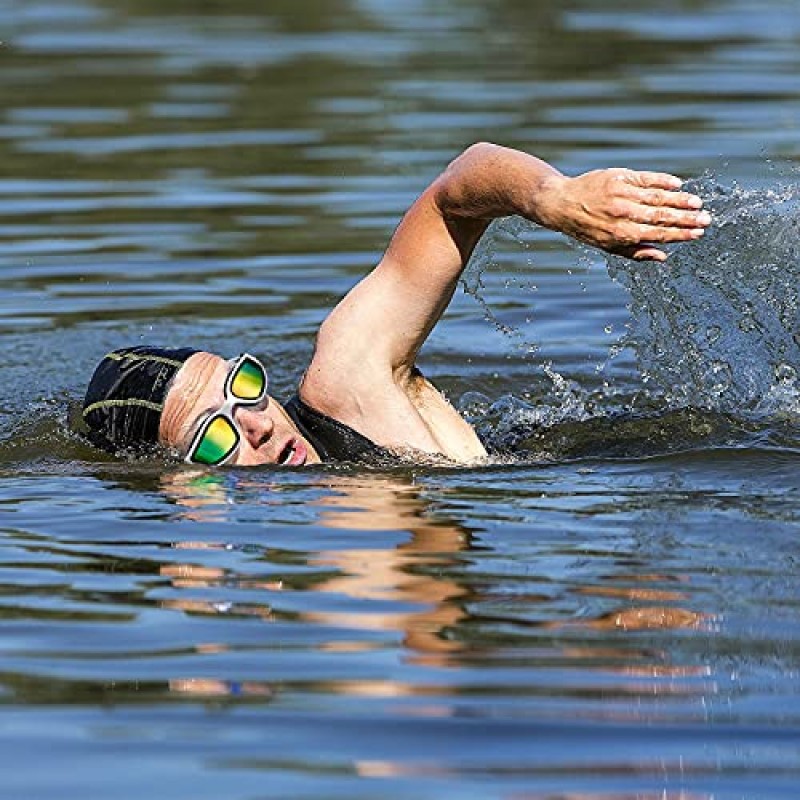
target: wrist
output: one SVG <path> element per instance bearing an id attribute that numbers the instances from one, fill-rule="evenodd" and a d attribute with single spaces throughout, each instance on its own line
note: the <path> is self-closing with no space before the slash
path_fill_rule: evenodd
<path id="1" fill-rule="evenodd" d="M 563 228 L 568 187 L 572 179 L 555 170 L 542 177 L 539 187 L 532 199 L 533 210 L 531 214 L 525 214 L 532 220 L 545 227 L 558 231 Z"/>

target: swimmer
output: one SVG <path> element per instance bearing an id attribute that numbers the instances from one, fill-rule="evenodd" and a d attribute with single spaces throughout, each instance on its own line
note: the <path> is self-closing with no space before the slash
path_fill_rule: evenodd
<path id="1" fill-rule="evenodd" d="M 462 464 L 478 462 L 488 454 L 477 434 L 416 367 L 418 352 L 450 302 L 471 253 L 493 219 L 514 214 L 603 250 L 638 260 L 665 260 L 664 244 L 699 239 L 711 220 L 698 196 L 681 191 L 682 180 L 669 174 L 614 168 L 568 177 L 535 156 L 492 144 L 480 143 L 468 148 L 421 194 L 402 219 L 378 265 L 340 301 L 320 326 L 313 355 L 295 396 L 283 405 L 268 394 L 268 371 L 256 357 L 245 353 L 233 359 L 189 348 L 133 347 L 107 354 L 95 370 L 83 403 L 82 430 L 94 444 L 113 452 L 165 446 L 189 463 L 245 466 L 267 464 L 298 466 L 328 461 L 373 462 L 402 455 Z"/>

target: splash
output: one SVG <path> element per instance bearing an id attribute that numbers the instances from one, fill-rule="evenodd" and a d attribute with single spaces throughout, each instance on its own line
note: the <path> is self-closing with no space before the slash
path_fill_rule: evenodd
<path id="1" fill-rule="evenodd" d="M 637 263 L 618 258 L 609 259 L 609 273 L 630 291 L 632 316 L 628 333 L 622 343 L 635 349 L 643 382 L 649 385 L 651 396 L 659 395 L 669 409 L 689 406 L 721 412 L 762 417 L 800 414 L 800 307 L 800 187 L 788 185 L 766 191 L 723 186 L 707 175 L 687 187 L 703 197 L 714 221 L 703 240 L 676 247 L 666 265 Z"/>
<path id="2" fill-rule="evenodd" d="M 797 447 L 795 428 L 800 410 L 800 185 L 787 182 L 765 191 L 725 185 L 709 174 L 688 184 L 687 189 L 703 197 L 714 223 L 702 240 L 674 247 L 666 264 L 644 263 L 613 257 L 608 258 L 609 274 L 629 291 L 631 316 L 624 335 L 608 347 L 606 365 L 626 349 L 635 353 L 638 372 L 618 384 L 609 378 L 598 387 L 595 376 L 563 376 L 553 363 L 543 360 L 536 342 L 528 341 L 521 330 L 499 320 L 483 297 L 483 272 L 492 267 L 499 240 L 512 239 L 525 250 L 530 249 L 530 225 L 517 217 L 495 223 L 481 243 L 465 276 L 464 289 L 480 303 L 487 317 L 531 363 L 529 385 L 521 396 L 509 395 L 493 400 L 473 391 L 461 398 L 460 409 L 490 443 L 559 457 L 602 451 L 646 454 L 648 445 L 656 450 L 689 447 L 691 443 L 739 446 L 745 441 Z M 579 246 L 579 263 L 592 261 Z"/>
<path id="3" fill-rule="evenodd" d="M 525 254 L 531 272 L 536 273 L 532 252 L 536 226 L 521 217 L 513 216 L 495 220 L 481 239 L 463 275 L 462 284 L 464 291 L 478 303 L 484 312 L 484 318 L 508 339 L 517 357 L 526 360 L 532 368 L 522 398 L 509 393 L 494 400 L 479 392 L 467 392 L 460 399 L 458 406 L 460 412 L 477 428 L 485 441 L 502 443 L 501 447 L 516 440 L 526 431 L 544 426 L 553 426 L 565 421 L 586 419 L 599 412 L 592 394 L 578 382 L 560 373 L 551 361 L 542 358 L 539 343 L 530 337 L 525 330 L 500 318 L 485 297 L 484 273 L 497 267 L 496 256 L 503 242 L 510 242 Z M 512 277 L 506 280 L 505 289 L 511 292 L 535 293 L 538 289 L 535 282 Z M 596 255 L 584 250 L 579 251 L 577 271 L 586 270 L 596 261 Z"/>
<path id="4" fill-rule="evenodd" d="M 531 245 L 528 237 L 534 225 L 517 215 L 494 220 L 479 241 L 462 276 L 461 282 L 465 293 L 471 296 L 481 307 L 484 313 L 484 318 L 494 326 L 498 331 L 516 341 L 519 348 L 529 355 L 536 353 L 539 348 L 535 342 L 526 341 L 519 329 L 500 320 L 484 297 L 485 286 L 482 277 L 485 272 L 495 267 L 495 253 L 500 239 L 511 239 L 525 252 L 530 251 Z M 536 285 L 532 283 L 524 286 L 517 285 L 513 288 L 535 291 Z M 506 288 L 512 288 L 509 281 Z"/>

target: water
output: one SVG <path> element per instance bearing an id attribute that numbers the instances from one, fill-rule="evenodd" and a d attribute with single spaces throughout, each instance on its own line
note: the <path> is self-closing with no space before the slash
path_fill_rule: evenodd
<path id="1" fill-rule="evenodd" d="M 138 0 L 0 0 L 0 270 L 0 475 L 0 760 L 4 798 L 243 798 L 586 798 L 593 800 L 793 798 L 800 774 L 800 646 L 798 574 L 798 205 L 800 17 L 794 0 L 608 3 L 483 0 L 391 3 L 386 0 L 197 3 Z M 68 402 L 81 394 L 95 361 L 112 347 L 143 342 L 254 352 L 266 360 L 277 396 L 288 396 L 310 354 L 315 330 L 332 304 L 375 262 L 405 207 L 462 146 L 488 138 L 535 152 L 571 174 L 608 164 L 667 170 L 690 178 L 716 218 L 705 240 L 675 249 L 666 268 L 612 261 L 511 220 L 490 235 L 421 361 L 427 373 L 484 431 L 522 454 L 476 470 L 327 468 L 204 472 L 162 462 L 120 462 L 87 448 L 64 428 Z"/>

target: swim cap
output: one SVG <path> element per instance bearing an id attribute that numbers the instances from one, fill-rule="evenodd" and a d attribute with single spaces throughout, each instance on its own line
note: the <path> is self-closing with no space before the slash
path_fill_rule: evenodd
<path id="1" fill-rule="evenodd" d="M 189 357 L 200 351 L 190 348 L 165 348 L 138 346 L 114 351 L 106 355 L 97 366 L 87 389 L 83 405 L 82 419 L 87 429 L 80 431 L 96 446 L 111 452 L 126 448 L 150 447 L 158 443 L 159 425 L 165 399 L 174 376 Z"/>

